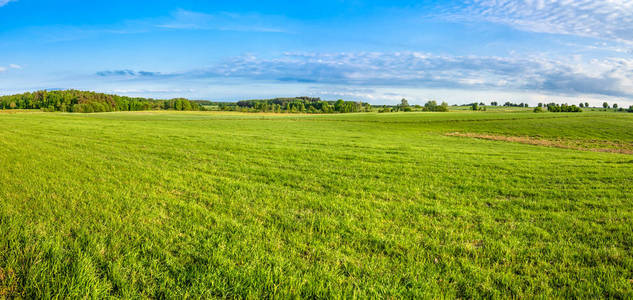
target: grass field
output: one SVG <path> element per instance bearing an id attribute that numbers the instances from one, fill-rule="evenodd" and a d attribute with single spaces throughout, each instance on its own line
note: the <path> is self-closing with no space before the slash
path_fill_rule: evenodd
<path id="1" fill-rule="evenodd" d="M 633 297 L 633 155 L 608 151 L 633 148 L 633 114 L 590 112 L 581 113 L 465 112 L 314 115 L 291 115 L 185 112 L 104 113 L 94 114 L 32 113 L 0 114 L 0 297 L 49 298 L 53 297 L 194 298 L 225 297 L 247 298 L 276 297 L 334 298 L 503 297 Z M 543 145 L 497 140 L 489 137 L 516 137 L 540 141 Z"/>

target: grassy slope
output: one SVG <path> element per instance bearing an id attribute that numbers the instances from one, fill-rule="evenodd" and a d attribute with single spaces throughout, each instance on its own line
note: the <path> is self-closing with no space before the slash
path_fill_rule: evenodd
<path id="1" fill-rule="evenodd" d="M 467 297 L 510 295 L 528 297 L 535 295 L 633 297 L 633 217 L 633 155 L 581 151 L 445 136 L 454 131 L 633 142 L 633 115 L 596 113 L 570 114 L 538 114 L 515 112 L 455 113 L 365 114 L 314 116 L 287 116 L 165 112 L 161 113 L 57 114 L 0 114 L 0 296 L 19 294 L 30 297 L 69 296 L 175 297 L 188 296 L 258 297 L 265 295 L 411 297 L 440 294 Z"/>

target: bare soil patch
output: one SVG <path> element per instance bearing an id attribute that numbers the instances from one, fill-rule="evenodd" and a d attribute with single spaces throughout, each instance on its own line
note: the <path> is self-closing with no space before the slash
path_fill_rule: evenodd
<path id="1" fill-rule="evenodd" d="M 499 141 L 511 142 L 534 145 L 540 146 L 561 148 L 586 151 L 615 153 L 628 154 L 633 154 L 633 144 L 622 143 L 611 141 L 596 141 L 592 140 L 588 141 L 556 140 L 547 139 L 525 136 L 512 136 L 476 133 L 469 133 L 453 132 L 445 134 L 448 136 L 464 137 L 481 139 Z"/>

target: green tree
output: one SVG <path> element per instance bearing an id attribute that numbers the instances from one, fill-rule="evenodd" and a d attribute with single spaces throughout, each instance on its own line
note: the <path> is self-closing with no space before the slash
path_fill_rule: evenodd
<path id="1" fill-rule="evenodd" d="M 341 99 L 340 99 L 336 101 L 334 105 L 334 110 L 338 112 L 343 112 L 344 108 L 344 101 Z"/>
<path id="2" fill-rule="evenodd" d="M 441 112 L 447 112 L 449 111 L 449 107 L 448 103 L 444 102 L 442 102 L 440 106 L 436 109 L 436 111 Z"/>
<path id="3" fill-rule="evenodd" d="M 190 101 L 186 100 L 182 99 L 184 100 L 181 100 L 183 104 L 183 110 L 187 110 L 188 111 L 192 110 L 192 106 Z"/>
<path id="4" fill-rule="evenodd" d="M 425 104 L 425 110 L 430 111 L 435 111 L 437 107 L 438 106 L 436 101 L 434 100 L 430 100 L 432 101 L 427 101 Z"/>
<path id="5" fill-rule="evenodd" d="M 409 104 L 407 99 L 403 98 L 401 101 L 400 107 L 404 108 L 405 107 L 409 107 Z"/>

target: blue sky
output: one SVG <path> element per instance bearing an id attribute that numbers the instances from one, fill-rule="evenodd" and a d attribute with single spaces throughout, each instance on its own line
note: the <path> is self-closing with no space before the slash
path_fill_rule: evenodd
<path id="1" fill-rule="evenodd" d="M 358 1 L 118 1 L 78 1 L 0 0 L 0 94 L 46 89 L 70 88 L 157 98 L 186 97 L 194 99 L 229 100 L 303 95 L 334 99 L 363 100 L 374 104 L 398 102 L 404 96 L 413 103 L 423 103 L 430 99 L 457 103 L 507 101 L 538 103 L 546 101 L 601 103 L 607 101 L 626 105 L 633 104 L 633 0 L 574 0 Z"/>

